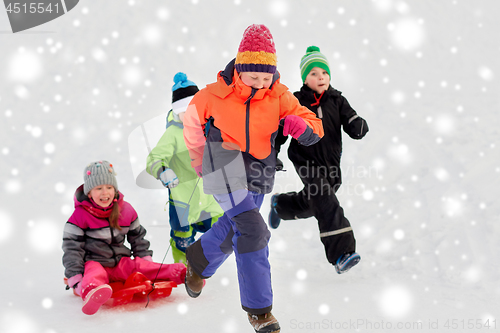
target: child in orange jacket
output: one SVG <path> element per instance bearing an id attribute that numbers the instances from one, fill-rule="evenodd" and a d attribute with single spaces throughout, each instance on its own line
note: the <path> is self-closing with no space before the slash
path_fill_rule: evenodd
<path id="1" fill-rule="evenodd" d="M 217 81 L 198 92 L 190 103 L 184 118 L 184 136 L 194 168 L 199 176 L 203 177 L 205 193 L 213 194 L 225 213 L 212 228 L 186 250 L 187 263 L 186 290 L 191 297 L 198 297 L 203 287 L 203 279 L 211 277 L 231 253 L 235 253 L 237 264 L 241 304 L 256 332 L 279 332 L 279 325 L 272 313 L 272 292 L 268 245 L 270 233 L 264 220 L 259 211 L 265 194 L 270 193 L 273 187 L 276 163 L 276 152 L 274 148 L 274 140 L 282 124 L 284 133 L 289 134 L 304 145 L 310 145 L 318 141 L 323 135 L 321 120 L 299 102 L 279 80 L 279 74 L 276 69 L 276 52 L 271 33 L 265 25 L 251 25 L 245 30 L 236 59 L 232 61 L 218 74 Z"/>

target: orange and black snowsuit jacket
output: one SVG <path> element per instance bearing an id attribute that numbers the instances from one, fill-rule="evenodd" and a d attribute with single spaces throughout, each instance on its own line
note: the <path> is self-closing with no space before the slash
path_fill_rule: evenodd
<path id="1" fill-rule="evenodd" d="M 210 194 L 216 194 L 243 188 L 259 193 L 269 193 L 273 189 L 276 160 L 276 153 L 274 143 L 282 119 L 289 115 L 296 115 L 302 118 L 307 125 L 307 129 L 298 139 L 299 144 L 308 145 L 316 143 L 323 135 L 322 123 L 313 112 L 301 105 L 287 87 L 279 82 L 279 73 L 274 74 L 272 85 L 266 89 L 254 89 L 242 83 L 234 67 L 234 59 L 224 70 L 218 73 L 217 82 L 208 85 L 194 96 L 186 112 L 184 119 L 184 138 L 194 167 L 203 165 L 204 191 Z"/>

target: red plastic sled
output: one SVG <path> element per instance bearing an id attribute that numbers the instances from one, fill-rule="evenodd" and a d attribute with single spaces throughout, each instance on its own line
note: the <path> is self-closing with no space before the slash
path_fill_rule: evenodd
<path id="1" fill-rule="evenodd" d="M 130 275 L 125 282 L 113 282 L 109 283 L 113 291 L 111 298 L 106 304 L 113 306 L 123 305 L 130 303 L 133 299 L 138 301 L 148 299 L 153 300 L 170 296 L 173 288 L 177 287 L 176 283 L 172 281 L 156 281 L 153 286 L 152 280 L 147 279 L 141 272 L 135 272 Z M 63 278 L 66 285 L 67 285 L 67 278 Z"/>

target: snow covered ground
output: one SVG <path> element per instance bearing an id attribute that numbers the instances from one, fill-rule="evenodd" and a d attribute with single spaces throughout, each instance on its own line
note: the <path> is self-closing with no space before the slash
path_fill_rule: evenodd
<path id="1" fill-rule="evenodd" d="M 115 0 L 99 1 L 81 0 L 76 8 L 56 20 L 24 32 L 12 35 L 5 10 L 0 10 L 0 252 L 0 333 L 124 332 L 252 332 L 239 303 L 234 258 L 230 258 L 207 284 L 200 299 L 189 299 L 181 285 L 169 298 L 150 303 L 103 309 L 92 317 L 81 314 L 81 300 L 64 290 L 60 246 L 63 226 L 72 211 L 72 193 L 82 182 L 82 168 L 91 161 L 107 159 L 117 167 L 119 188 L 138 212 L 149 233 L 155 261 L 161 261 L 167 249 L 169 228 L 164 206 L 167 190 L 139 188 L 135 183 L 127 139 L 136 127 L 169 110 L 173 74 L 182 70 L 201 87 L 215 80 L 216 73 L 235 56 L 244 28 L 253 23 L 265 23 L 274 35 L 282 80 L 293 92 L 301 86 L 298 64 L 308 45 L 318 45 L 330 61 L 333 86 L 342 91 L 359 114 L 369 121 L 370 133 L 358 143 L 345 136 L 343 160 L 343 184 L 338 196 L 355 230 L 361 263 L 347 274 L 338 276 L 325 259 L 315 220 L 288 221 L 272 233 L 270 245 L 275 304 L 274 311 L 284 332 L 464 332 L 500 331 L 500 241 L 500 189 L 499 119 L 500 25 L 497 16 L 500 6 L 496 0 L 469 1 L 457 0 L 288 1 L 206 0 L 176 1 Z M 280 155 L 288 172 L 278 174 L 275 191 L 299 190 L 302 186 L 285 154 Z M 267 217 L 269 195 L 261 211 Z"/>

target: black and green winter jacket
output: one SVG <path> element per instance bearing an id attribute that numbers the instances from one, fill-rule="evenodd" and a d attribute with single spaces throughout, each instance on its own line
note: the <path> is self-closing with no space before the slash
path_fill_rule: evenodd
<path id="1" fill-rule="evenodd" d="M 330 86 L 323 94 L 317 104 L 317 100 L 320 96 L 304 84 L 301 89 L 294 94 L 302 105 L 307 107 L 316 114 L 318 118 L 322 119 L 324 131 L 324 137 L 318 142 L 310 146 L 301 145 L 294 139 L 291 140 L 288 151 L 288 157 L 293 163 L 296 169 L 300 167 L 309 168 L 322 166 L 322 170 L 328 170 L 327 178 L 329 178 L 331 186 L 340 185 L 341 181 L 340 168 L 340 162 L 342 151 L 342 137 L 341 128 L 353 139 L 360 139 L 364 137 L 369 129 L 366 121 L 358 115 L 348 102 L 341 92 Z M 282 128 L 280 128 L 280 132 L 276 140 L 276 149 L 279 151 L 281 145 L 286 142 L 287 138 L 282 135 Z"/>

